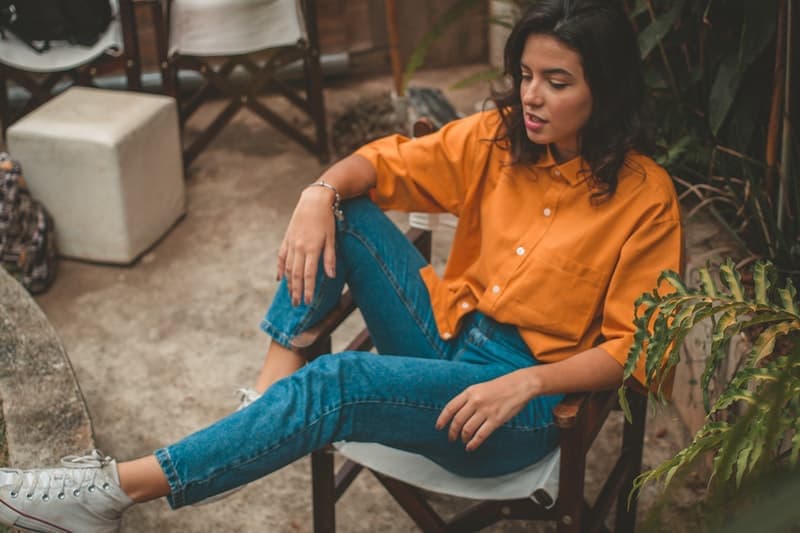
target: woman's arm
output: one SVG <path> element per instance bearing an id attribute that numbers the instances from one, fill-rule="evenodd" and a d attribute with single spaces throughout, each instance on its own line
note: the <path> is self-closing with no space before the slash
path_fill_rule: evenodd
<path id="1" fill-rule="evenodd" d="M 592 348 L 562 361 L 546 364 L 541 364 L 518 370 L 492 380 L 470 386 L 450 401 L 442 411 L 436 423 L 436 429 L 443 429 L 449 424 L 448 436 L 451 442 L 459 438 L 466 444 L 467 451 L 473 451 L 485 441 L 495 430 L 514 416 L 532 399 L 541 395 L 613 389 L 622 383 L 623 368 L 603 348 Z"/>
<path id="2" fill-rule="evenodd" d="M 328 188 L 319 186 L 308 186 L 302 193 L 291 218 L 278 253 L 277 276 L 278 281 L 285 275 L 294 306 L 299 305 L 302 296 L 305 302 L 310 302 L 313 296 L 319 258 L 323 257 L 325 273 L 330 277 L 335 277 L 335 222 L 332 208 L 335 197 L 334 191 Z M 377 177 L 375 170 L 369 161 L 358 155 L 352 155 L 331 166 L 319 178 L 334 187 L 342 199 L 350 198 L 365 194 L 375 186 Z"/>

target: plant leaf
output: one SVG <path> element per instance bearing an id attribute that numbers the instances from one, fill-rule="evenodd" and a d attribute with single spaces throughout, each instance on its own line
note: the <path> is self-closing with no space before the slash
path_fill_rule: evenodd
<path id="1" fill-rule="evenodd" d="M 756 60 L 771 41 L 776 28 L 777 12 L 777 2 L 761 2 L 745 1 L 743 5 L 744 13 L 739 52 L 739 68 L 743 72 Z"/>
<path id="2" fill-rule="evenodd" d="M 744 302 L 744 289 L 741 283 L 741 277 L 732 260 L 729 257 L 720 267 L 720 276 L 723 282 L 730 292 L 734 300 L 738 302 Z"/>
<path id="3" fill-rule="evenodd" d="M 737 56 L 733 54 L 728 54 L 721 62 L 716 73 L 709 98 L 708 106 L 709 126 L 713 134 L 717 135 L 726 118 L 736 96 L 741 80 L 742 73 L 739 68 L 739 62 Z"/>
<path id="4" fill-rule="evenodd" d="M 777 337 L 800 329 L 800 321 L 794 321 L 790 322 L 782 322 L 769 327 L 762 332 L 756 340 L 752 349 L 750 357 L 750 365 L 755 366 L 765 357 L 772 354 Z"/>
<path id="5" fill-rule="evenodd" d="M 669 32 L 677 20 L 684 4 L 684 0 L 676 0 L 667 12 L 658 17 L 640 33 L 638 39 L 641 52 L 641 58 L 645 59 L 652 51 L 664 38 Z"/>
<path id="6" fill-rule="evenodd" d="M 784 289 L 778 289 L 778 293 L 782 303 L 783 309 L 792 314 L 798 316 L 798 309 L 796 303 L 796 291 L 791 278 L 788 278 Z"/>
<path id="7" fill-rule="evenodd" d="M 454 24 L 467 12 L 472 9 L 478 4 L 478 0 L 459 0 L 454 4 L 435 22 L 433 26 L 423 37 L 409 58 L 404 70 L 403 81 L 403 87 L 407 87 L 410 79 L 417 70 L 424 64 L 425 58 L 428 52 L 434 44 L 447 29 Z"/>
<path id="8" fill-rule="evenodd" d="M 705 294 L 712 297 L 718 297 L 718 292 L 716 286 L 708 268 L 703 268 L 699 269 L 699 273 L 700 277 L 701 287 Z"/>
<path id="9" fill-rule="evenodd" d="M 767 305 L 768 303 L 768 291 L 771 285 L 769 277 L 769 271 L 772 267 L 771 263 L 767 261 L 763 262 L 759 261 L 753 268 L 753 275 L 755 294 L 755 300 L 758 304 Z"/>

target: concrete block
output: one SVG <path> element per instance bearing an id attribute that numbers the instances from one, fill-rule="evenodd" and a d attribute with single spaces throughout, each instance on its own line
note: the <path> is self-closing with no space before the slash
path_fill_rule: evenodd
<path id="1" fill-rule="evenodd" d="M 185 211 L 185 193 L 177 111 L 174 98 L 121 91 L 73 87 L 24 117 L 7 130 L 7 143 L 10 154 L 21 163 L 24 175 L 33 196 L 44 204 L 55 220 L 57 245 L 62 255 L 92 261 L 126 264 L 131 263 L 161 237 Z"/>

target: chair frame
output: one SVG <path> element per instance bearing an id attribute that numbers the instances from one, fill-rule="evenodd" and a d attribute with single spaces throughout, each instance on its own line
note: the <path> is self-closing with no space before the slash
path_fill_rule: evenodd
<path id="1" fill-rule="evenodd" d="M 616 391 L 568 394 L 552 411 L 559 434 L 560 455 L 558 493 L 554 504 L 549 509 L 530 498 L 484 501 L 471 507 L 448 521 L 441 518 L 427 502 L 418 488 L 369 469 L 351 460 L 347 461 L 335 472 L 332 445 L 311 453 L 314 533 L 335 533 L 335 504 L 362 470 L 368 469 L 424 532 L 437 533 L 475 531 L 499 521 L 510 519 L 523 520 L 556 521 L 558 533 L 607 531 L 604 521 L 616 499 L 615 531 L 631 532 L 635 529 L 637 494 L 629 502 L 634 480 L 641 470 L 646 414 L 647 396 L 637 384 L 632 382 L 626 393 L 631 411 L 631 423 L 624 423 L 618 457 L 592 506 L 585 498 L 584 491 L 587 454 L 612 410 L 619 407 Z M 334 308 L 321 322 L 292 339 L 291 349 L 308 360 L 332 352 L 332 334 L 357 307 L 350 292 L 346 290 Z M 428 261 L 432 257 L 432 231 L 412 227 L 405 235 Z M 369 351 L 373 346 L 368 331 L 363 328 L 343 350 Z M 422 136 L 435 130 L 434 122 L 423 116 L 412 127 L 414 136 Z"/>
<path id="2" fill-rule="evenodd" d="M 149 4 L 158 0 L 118 0 L 118 14 L 122 31 L 124 49 L 119 56 L 112 56 L 105 53 L 81 66 L 71 69 L 41 73 L 42 81 L 36 81 L 35 76 L 39 74 L 6 65 L 0 63 L 0 122 L 2 122 L 2 134 L 4 139 L 7 128 L 17 120 L 54 96 L 53 89 L 63 78 L 71 78 L 75 85 L 84 86 L 94 86 L 93 81 L 98 72 L 120 68 L 124 69 L 127 80 L 127 89 L 137 91 L 142 89 L 141 74 L 141 60 L 135 12 L 135 5 L 140 4 Z M 8 80 L 22 87 L 30 93 L 28 100 L 18 112 L 12 114 L 8 100 Z"/>
<path id="3" fill-rule="evenodd" d="M 295 46 L 278 47 L 261 51 L 243 54 L 219 56 L 211 59 L 225 59 L 221 65 L 215 65 L 208 57 L 168 52 L 172 0 L 166 0 L 164 22 L 156 25 L 160 64 L 166 93 L 178 101 L 179 116 L 182 133 L 187 122 L 206 99 L 214 94 L 221 94 L 231 100 L 217 115 L 201 134 L 184 148 L 184 164 L 187 168 L 199 154 L 233 118 L 242 108 L 246 108 L 317 156 L 321 163 L 326 163 L 330 156 L 325 115 L 318 30 L 316 20 L 316 0 L 302 0 L 302 10 L 308 39 Z M 258 95 L 266 91 L 280 94 L 312 120 L 316 137 L 311 137 L 292 125 L 258 100 Z M 297 60 L 303 60 L 305 87 L 305 96 L 301 96 L 286 83 L 275 76 L 275 70 Z M 201 87 L 185 100 L 182 96 L 178 73 L 181 69 L 198 72 L 204 79 Z M 243 66 L 252 77 L 242 90 L 231 83 L 229 77 L 237 66 Z M 260 66 L 256 57 L 260 57 L 263 62 Z"/>

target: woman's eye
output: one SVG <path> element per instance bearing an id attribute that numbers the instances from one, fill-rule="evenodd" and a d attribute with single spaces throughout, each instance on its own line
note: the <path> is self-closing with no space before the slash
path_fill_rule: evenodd
<path id="1" fill-rule="evenodd" d="M 564 83 L 551 80 L 549 83 L 550 83 L 551 87 L 552 87 L 557 90 L 561 90 L 567 87 L 569 85 L 566 83 Z"/>
<path id="2" fill-rule="evenodd" d="M 532 79 L 532 75 L 530 73 L 522 72 L 521 75 L 521 79 L 524 80 L 528 80 Z"/>

